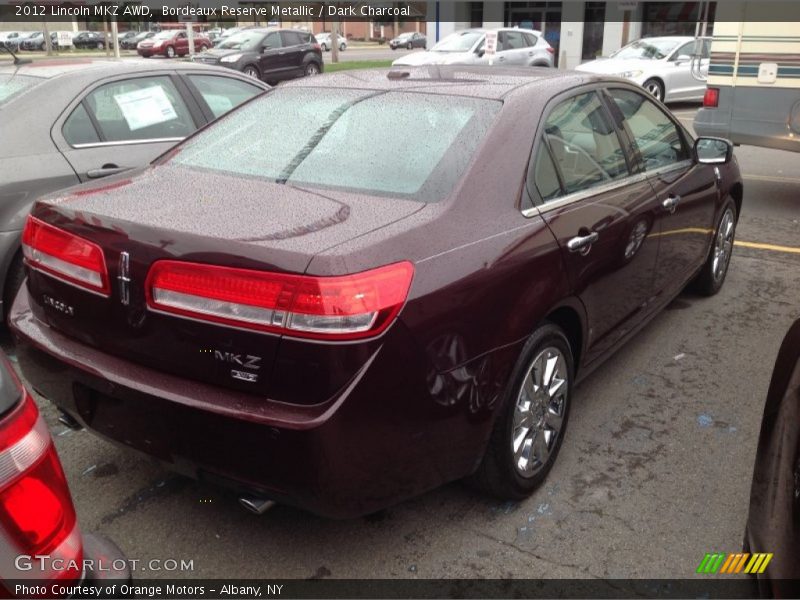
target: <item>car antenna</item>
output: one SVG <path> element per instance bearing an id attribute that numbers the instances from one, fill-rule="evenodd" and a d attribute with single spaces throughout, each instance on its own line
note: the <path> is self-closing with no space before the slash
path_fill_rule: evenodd
<path id="1" fill-rule="evenodd" d="M 10 54 L 13 58 L 14 65 L 19 66 L 19 65 L 28 64 L 34 62 L 30 59 L 21 59 L 9 48 L 4 44 L 0 44 L 0 49 L 4 50 Z"/>

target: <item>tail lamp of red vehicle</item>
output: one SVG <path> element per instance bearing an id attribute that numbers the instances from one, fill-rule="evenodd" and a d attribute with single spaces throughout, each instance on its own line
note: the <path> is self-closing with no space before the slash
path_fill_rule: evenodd
<path id="1" fill-rule="evenodd" d="M 552 47 L 548 47 L 547 46 L 546 51 L 552 55 L 556 54 L 555 53 L 555 49 Z"/>
<path id="2" fill-rule="evenodd" d="M 26 263 L 32 268 L 43 272 L 77 287 L 105 296 L 110 296 L 109 278 L 102 249 L 98 245 L 71 233 L 48 224 L 29 215 L 22 237 L 22 248 Z"/>
<path id="3" fill-rule="evenodd" d="M 406 301 L 414 271 L 412 263 L 402 262 L 351 275 L 332 277 L 320 277 L 266 272 L 193 263 L 164 260 L 153 263 L 146 286 L 148 306 L 154 310 L 244 328 L 280 333 L 296 337 L 336 340 L 358 339 L 378 335 L 390 325 Z"/>
<path id="4" fill-rule="evenodd" d="M 80 578 L 83 555 L 81 536 L 67 483 L 46 424 L 39 414 L 33 399 L 22 389 L 23 400 L 0 421 L 0 581 L 28 579 L 45 580 L 75 580 Z M 46 562 L 36 558 L 43 556 L 50 557 Z M 24 561 L 18 562 L 17 557 L 25 557 Z"/>
<path id="5" fill-rule="evenodd" d="M 705 90 L 703 101 L 703 108 L 718 108 L 720 89 L 710 87 Z"/>

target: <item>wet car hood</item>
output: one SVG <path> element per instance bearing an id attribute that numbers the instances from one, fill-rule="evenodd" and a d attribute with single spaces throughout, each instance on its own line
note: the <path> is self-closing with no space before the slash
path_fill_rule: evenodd
<path id="1" fill-rule="evenodd" d="M 608 58 L 591 61 L 578 66 L 575 70 L 600 74 L 615 75 L 630 71 L 648 71 L 659 68 L 664 66 L 664 61 L 660 60 L 638 59 L 620 59 Z"/>
<path id="2" fill-rule="evenodd" d="M 202 57 L 211 57 L 217 59 L 226 56 L 236 54 L 247 54 L 255 51 L 249 50 L 236 49 L 222 48 L 216 47 L 207 50 L 197 56 Z"/>

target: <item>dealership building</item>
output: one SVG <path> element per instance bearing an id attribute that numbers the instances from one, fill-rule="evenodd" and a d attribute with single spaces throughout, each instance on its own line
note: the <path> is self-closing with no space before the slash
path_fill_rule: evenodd
<path id="1" fill-rule="evenodd" d="M 455 31 L 471 27 L 491 27 L 516 26 L 541 31 L 547 40 L 556 50 L 556 57 L 560 68 L 571 68 L 602 55 L 608 55 L 636 38 L 660 35 L 695 35 L 697 22 L 707 13 L 709 35 L 713 28 L 715 2 L 593 1 L 539 2 L 486 0 L 474 2 L 453 2 L 429 0 L 427 8 L 427 28 L 429 44 Z"/>

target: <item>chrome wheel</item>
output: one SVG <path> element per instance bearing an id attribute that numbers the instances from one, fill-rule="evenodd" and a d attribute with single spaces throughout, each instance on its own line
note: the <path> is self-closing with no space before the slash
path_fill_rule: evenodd
<path id="1" fill-rule="evenodd" d="M 174 48 L 170 46 L 166 49 L 166 53 L 167 57 L 172 58 L 174 58 L 176 53 Z"/>
<path id="2" fill-rule="evenodd" d="M 729 264 L 732 251 L 735 228 L 735 223 L 733 211 L 728 207 L 723 215 L 718 228 L 713 251 L 712 271 L 715 281 L 720 281 L 724 276 L 727 270 Z"/>
<path id="3" fill-rule="evenodd" d="M 251 77 L 258 79 L 259 78 L 259 74 L 256 68 L 252 66 L 248 66 L 244 68 L 243 73 L 248 76 Z"/>
<path id="4" fill-rule="evenodd" d="M 314 63 L 309 63 L 306 68 L 305 71 L 306 76 L 313 76 L 318 75 L 320 71 L 318 66 Z"/>
<path id="5" fill-rule="evenodd" d="M 542 350 L 533 360 L 524 380 L 517 398 L 513 419 L 512 449 L 514 465 L 520 475 L 527 478 L 532 477 L 548 464 L 561 431 L 568 400 L 569 376 L 565 357 L 557 347 L 549 346 Z"/>
<path id="6" fill-rule="evenodd" d="M 662 100 L 663 93 L 661 85 L 658 81 L 654 80 L 648 80 L 644 85 L 645 90 L 658 100 Z"/>

